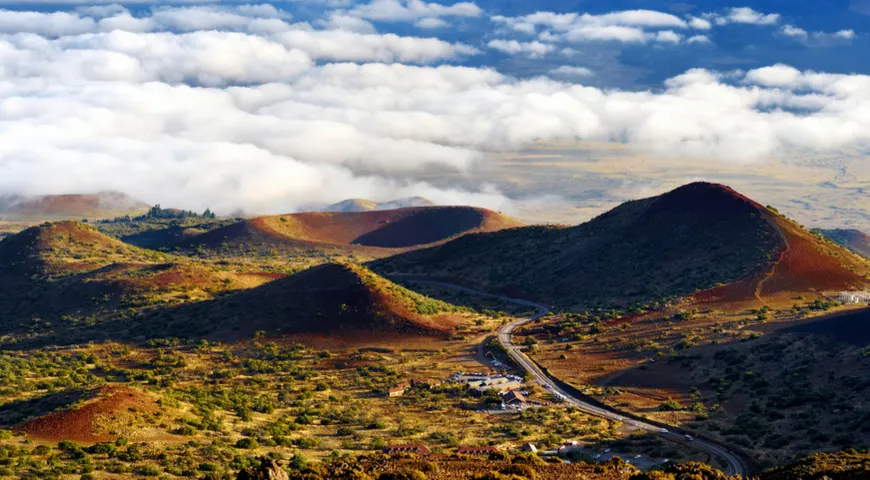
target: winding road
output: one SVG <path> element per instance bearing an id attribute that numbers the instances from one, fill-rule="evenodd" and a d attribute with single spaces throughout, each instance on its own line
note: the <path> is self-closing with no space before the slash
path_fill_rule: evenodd
<path id="1" fill-rule="evenodd" d="M 443 282 L 422 280 L 407 280 L 408 282 L 445 288 L 461 291 L 478 296 L 488 297 L 519 305 L 531 307 L 539 310 L 533 315 L 518 319 L 499 328 L 496 333 L 498 340 L 518 366 L 534 377 L 535 380 L 552 393 L 561 395 L 568 404 L 572 405 L 589 414 L 622 422 L 658 435 L 667 440 L 684 444 L 723 460 L 727 465 L 728 474 L 746 476 L 749 472 L 749 467 L 742 458 L 725 447 L 706 439 L 695 438 L 688 440 L 685 433 L 649 423 L 617 410 L 592 404 L 563 390 L 558 384 L 557 380 L 548 375 L 517 346 L 512 343 L 511 338 L 513 331 L 525 324 L 541 318 L 550 313 L 550 309 L 543 305 L 525 300 L 506 297 Z"/>

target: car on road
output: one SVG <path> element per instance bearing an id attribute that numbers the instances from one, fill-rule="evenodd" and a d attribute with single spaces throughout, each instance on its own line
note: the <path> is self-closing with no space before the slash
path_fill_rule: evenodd
<path id="1" fill-rule="evenodd" d="M 685 435 L 684 436 L 686 440 L 691 442 L 692 440 L 693 442 L 693 437 L 690 435 L 687 434 Z"/>

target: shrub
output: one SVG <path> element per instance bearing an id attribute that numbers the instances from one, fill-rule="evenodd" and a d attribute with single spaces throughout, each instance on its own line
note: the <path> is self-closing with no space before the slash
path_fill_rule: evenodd
<path id="1" fill-rule="evenodd" d="M 255 449 L 259 447 L 259 446 L 256 440 L 252 438 L 243 438 L 238 440 L 235 444 L 235 448 L 248 449 Z"/>
<path id="2" fill-rule="evenodd" d="M 378 480 L 427 480 L 428 477 L 422 472 L 418 470 L 405 470 L 398 472 L 392 472 L 382 473 L 378 478 Z"/>

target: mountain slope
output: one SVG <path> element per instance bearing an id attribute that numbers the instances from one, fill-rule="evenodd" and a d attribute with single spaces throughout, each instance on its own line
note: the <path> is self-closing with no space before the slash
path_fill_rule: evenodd
<path id="1" fill-rule="evenodd" d="M 420 207 L 395 210 L 341 213 L 315 212 L 253 218 L 184 240 L 179 246 L 189 249 L 227 249 L 231 251 L 241 249 L 285 249 L 301 251 L 322 250 L 344 253 L 361 253 L 374 257 L 381 257 L 394 253 L 386 249 L 412 248 L 443 241 L 471 232 L 492 231 L 523 225 L 519 221 L 492 211 L 470 207 Z"/>
<path id="2" fill-rule="evenodd" d="M 222 338 L 248 337 L 259 330 L 271 334 L 312 333 L 370 332 L 382 334 L 444 335 L 456 325 L 454 320 L 439 314 L 458 310 L 455 306 L 423 296 L 399 286 L 358 265 L 339 263 L 329 263 L 244 291 L 211 301 L 184 305 L 159 312 L 140 324 L 141 333 L 176 335 L 208 335 Z"/>
<path id="3" fill-rule="evenodd" d="M 11 219 L 20 220 L 26 219 L 33 220 L 52 220 L 94 218 L 106 218 L 131 213 L 142 213 L 149 208 L 148 204 L 120 192 L 106 191 L 93 194 L 77 194 L 49 195 L 29 197 L 15 196 L 0 196 L 0 216 Z"/>
<path id="4" fill-rule="evenodd" d="M 864 283 L 862 275 L 870 269 L 867 264 L 843 249 L 821 243 L 812 235 L 753 201 L 725 186 L 707 183 L 693 183 L 656 197 L 626 203 L 584 224 L 571 228 L 529 227 L 491 233 L 466 236 L 439 246 L 373 262 L 372 268 L 382 273 L 413 273 L 457 278 L 491 289 L 506 289 L 554 303 L 567 308 L 624 307 L 692 293 L 741 280 L 749 281 L 742 295 L 751 301 L 757 286 L 763 295 L 776 294 L 794 289 L 825 288 L 848 288 Z M 817 285 L 814 277 L 818 272 L 822 277 Z"/>
<path id="5" fill-rule="evenodd" d="M 361 212 L 377 210 L 388 210 L 414 207 L 435 206 L 434 202 L 420 196 L 404 198 L 380 203 L 371 200 L 363 199 L 349 199 L 328 206 L 322 209 L 323 212 Z"/>
<path id="6" fill-rule="evenodd" d="M 817 229 L 813 231 L 820 233 L 838 244 L 851 250 L 866 258 L 870 259 L 870 236 L 859 230 L 855 229 Z"/>

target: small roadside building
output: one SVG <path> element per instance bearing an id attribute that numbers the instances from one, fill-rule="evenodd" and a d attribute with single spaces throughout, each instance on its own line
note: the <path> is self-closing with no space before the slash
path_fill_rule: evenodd
<path id="1" fill-rule="evenodd" d="M 506 405 L 520 406 L 528 402 L 527 398 L 523 395 L 517 391 L 508 391 L 502 395 L 502 402 Z"/>
<path id="2" fill-rule="evenodd" d="M 520 450 L 524 452 L 536 453 L 539 451 L 538 450 L 534 444 L 531 443 L 527 443 L 522 446 Z"/>
<path id="3" fill-rule="evenodd" d="M 392 387 L 388 390 L 388 394 L 389 398 L 403 396 L 405 392 L 409 385 L 405 382 L 404 382 L 396 385 L 396 386 Z"/>

